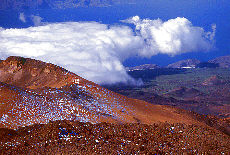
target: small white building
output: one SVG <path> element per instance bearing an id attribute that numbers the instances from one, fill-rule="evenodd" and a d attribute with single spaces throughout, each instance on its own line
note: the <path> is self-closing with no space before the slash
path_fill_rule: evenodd
<path id="1" fill-rule="evenodd" d="M 80 83 L 80 79 L 74 79 L 73 82 L 75 84 L 79 84 Z"/>

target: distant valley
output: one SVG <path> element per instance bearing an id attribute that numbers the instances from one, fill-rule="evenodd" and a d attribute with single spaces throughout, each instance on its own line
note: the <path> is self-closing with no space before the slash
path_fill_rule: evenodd
<path id="1" fill-rule="evenodd" d="M 143 68 L 143 66 L 155 66 L 157 65 L 144 65 L 130 68 L 128 72 L 130 76 L 131 76 L 137 80 L 143 80 L 143 86 L 128 86 L 120 84 L 111 86 L 104 86 L 116 92 L 120 93 L 129 97 L 144 100 L 151 103 L 155 104 L 158 99 L 157 104 L 169 105 L 192 111 L 197 112 L 201 114 L 209 114 L 217 116 L 224 118 L 230 118 L 230 72 L 229 68 L 230 60 L 230 56 L 225 56 L 214 59 L 207 62 L 201 62 L 197 60 L 187 59 L 189 60 L 184 60 L 171 64 L 166 67 L 160 67 L 158 66 L 155 68 Z M 214 64 L 216 65 L 209 65 Z"/>

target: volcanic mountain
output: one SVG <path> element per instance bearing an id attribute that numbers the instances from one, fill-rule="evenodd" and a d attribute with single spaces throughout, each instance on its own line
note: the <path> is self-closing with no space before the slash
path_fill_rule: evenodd
<path id="1" fill-rule="evenodd" d="M 167 68 L 194 68 L 198 63 L 199 65 L 200 61 L 196 59 L 188 59 L 186 60 L 182 60 L 168 65 Z"/>
<path id="2" fill-rule="evenodd" d="M 131 99 L 108 90 L 94 83 L 83 78 L 60 67 L 55 65 L 32 59 L 19 57 L 10 57 L 5 60 L 1 61 L 0 66 L 0 96 L 0 127 L 5 127 L 14 129 L 23 126 L 27 126 L 36 123 L 48 123 L 49 121 L 62 120 L 74 120 L 83 122 L 100 123 L 98 122 L 121 123 L 138 123 L 151 124 L 155 122 L 188 123 L 187 124 L 200 123 L 188 115 L 187 113 L 178 113 L 178 110 L 167 106 L 148 104 L 150 103 L 135 99 Z"/>
<path id="3" fill-rule="evenodd" d="M 154 69 L 160 68 L 158 65 L 154 64 L 146 64 L 142 65 L 133 67 L 127 67 L 126 70 L 128 71 L 141 70 Z"/>
<path id="4" fill-rule="evenodd" d="M 214 59 L 209 61 L 210 63 L 214 63 L 219 64 L 219 67 L 225 68 L 229 68 L 230 66 L 230 56 L 221 56 L 223 57 L 218 57 Z"/>

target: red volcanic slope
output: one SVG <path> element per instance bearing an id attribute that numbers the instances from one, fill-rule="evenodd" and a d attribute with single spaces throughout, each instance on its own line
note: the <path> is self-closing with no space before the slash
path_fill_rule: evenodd
<path id="1" fill-rule="evenodd" d="M 213 85 L 217 85 L 224 84 L 224 81 L 222 80 L 221 79 L 219 76 L 215 75 L 213 76 L 212 76 L 204 81 L 203 84 L 204 85 L 208 85 L 212 86 Z"/>
<path id="2" fill-rule="evenodd" d="M 27 126 L 36 123 L 46 123 L 50 121 L 61 120 L 73 120 L 96 123 L 100 122 L 121 123 L 142 123 L 151 124 L 157 122 L 164 122 L 193 124 L 200 123 L 186 113 L 178 113 L 177 109 L 160 105 L 155 105 L 139 100 L 131 99 L 108 90 L 92 82 L 80 77 L 75 74 L 55 65 L 27 58 L 17 57 L 10 57 L 0 63 L 0 127 L 5 127 L 14 129 L 23 126 Z"/>

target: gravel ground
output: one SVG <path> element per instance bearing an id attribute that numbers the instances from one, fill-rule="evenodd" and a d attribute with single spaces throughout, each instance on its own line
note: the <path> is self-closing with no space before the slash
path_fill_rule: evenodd
<path id="1" fill-rule="evenodd" d="M 36 124 L 32 126 L 19 128 L 18 130 L 12 130 L 4 128 L 0 129 L 0 154 L 180 154 L 184 153 L 193 154 L 200 154 L 204 153 L 211 154 L 226 154 L 230 153 L 230 144 L 229 146 L 230 137 L 217 130 L 208 127 L 193 125 L 161 123 L 151 125 L 139 124 L 116 124 L 102 123 L 96 124 L 67 121 L 57 121 L 46 124 Z"/>

